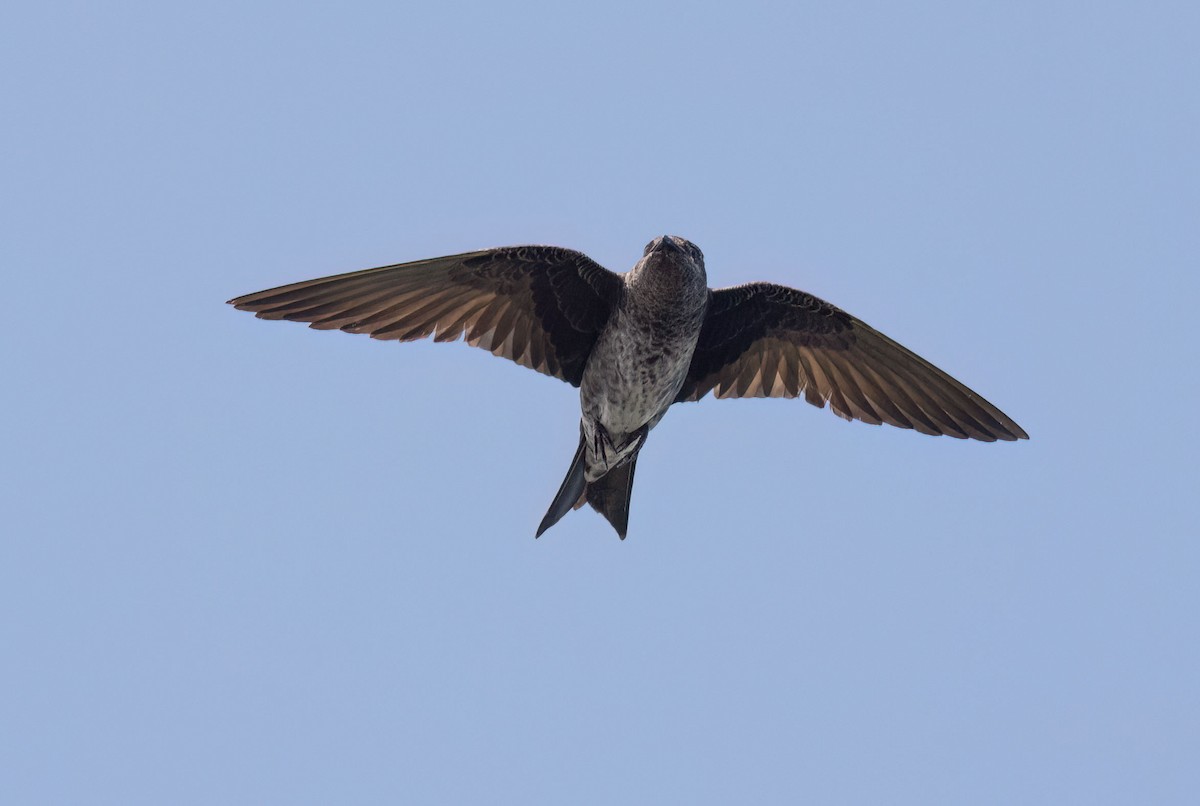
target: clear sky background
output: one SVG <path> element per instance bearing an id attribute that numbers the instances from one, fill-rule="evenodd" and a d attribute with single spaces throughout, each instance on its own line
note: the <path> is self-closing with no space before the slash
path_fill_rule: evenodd
<path id="1" fill-rule="evenodd" d="M 0 169 L 5 316 L 0 566 L 0 803 L 487 803 L 1192 804 L 1200 781 L 1200 543 L 1195 308 L 1200 286 L 1200 13 L 1194 3 L 382 4 L 11 3 L 0 15 Z M 987 445 L 847 422 L 798 401 L 712 401 L 676 407 L 651 437 L 639 464 L 627 542 L 590 510 L 572 513 L 538 542 L 532 536 L 568 465 L 577 439 L 578 393 L 567 385 L 461 345 L 387 343 L 255 319 L 223 304 L 230 297 L 294 280 L 501 244 L 569 245 L 622 272 L 663 232 L 699 243 L 714 286 L 767 278 L 808 290 L 856 314 L 977 389 L 1029 430 L 1031 442 Z"/>

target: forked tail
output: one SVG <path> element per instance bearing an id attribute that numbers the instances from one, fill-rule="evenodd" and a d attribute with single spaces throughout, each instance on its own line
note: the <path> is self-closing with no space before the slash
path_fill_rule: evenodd
<path id="1" fill-rule="evenodd" d="M 585 501 L 608 520 L 623 541 L 626 537 L 629 513 L 629 504 L 637 457 L 636 453 L 625 463 L 594 482 L 588 483 L 585 478 L 585 442 L 581 432 L 580 443 L 566 476 L 536 533 L 538 538 L 572 509 L 582 506 Z"/>

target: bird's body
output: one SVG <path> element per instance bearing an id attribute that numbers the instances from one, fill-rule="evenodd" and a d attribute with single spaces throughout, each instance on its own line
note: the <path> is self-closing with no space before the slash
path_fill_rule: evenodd
<path id="1" fill-rule="evenodd" d="M 602 513 L 624 539 L 636 459 L 649 433 L 675 402 L 700 399 L 711 390 L 718 397 L 804 397 L 818 407 L 827 403 L 842 417 L 985 441 L 1027 439 L 1025 432 L 1003 413 L 945 373 L 840 309 L 796 289 L 762 282 L 714 291 L 708 288 L 703 256 L 695 245 L 674 235 L 652 240 L 638 264 L 623 276 L 609 272 L 578 252 L 554 247 L 505 247 L 311 280 L 240 297 L 230 302 L 263 318 L 304 321 L 319 329 L 337 329 L 404 341 L 433 336 L 440 341 L 459 338 L 581 388 L 580 444 L 567 475 L 537 532 L 539 536 L 568 512 L 586 502 Z"/>
<path id="2" fill-rule="evenodd" d="M 622 296 L 598 338 L 584 370 L 581 386 L 582 431 L 588 446 L 586 468 L 587 481 L 595 481 L 628 458 L 643 431 L 655 427 L 675 400 L 687 374 L 707 306 L 708 290 L 702 257 L 687 254 L 684 248 L 663 237 L 652 243 L 641 261 L 628 273 Z"/>

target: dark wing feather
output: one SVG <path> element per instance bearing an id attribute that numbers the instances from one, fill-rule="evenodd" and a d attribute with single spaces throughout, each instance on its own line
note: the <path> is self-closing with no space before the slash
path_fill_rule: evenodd
<path id="1" fill-rule="evenodd" d="M 314 328 L 367 334 L 375 338 L 408 341 L 433 336 L 438 342 L 465 338 L 468 343 L 578 386 L 590 351 L 621 293 L 622 279 L 578 252 L 549 246 L 521 246 L 500 248 L 383 267 L 296 283 L 235 298 L 229 302 L 262 318 L 308 322 Z"/>
<path id="2" fill-rule="evenodd" d="M 830 304 L 801 291 L 769 283 L 757 283 L 712 291 L 709 308 L 679 401 L 697 401 L 711 391 L 718 397 L 803 397 L 821 408 L 828 402 L 835 413 L 845 418 L 915 429 L 923 433 L 989 441 L 1027 439 L 1025 431 L 993 405 L 944 372 L 861 321 Z"/>

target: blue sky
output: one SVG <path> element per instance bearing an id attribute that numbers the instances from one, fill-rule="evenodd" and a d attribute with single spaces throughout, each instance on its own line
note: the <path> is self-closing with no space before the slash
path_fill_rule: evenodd
<path id="1" fill-rule="evenodd" d="M 7 803 L 1193 803 L 1200 773 L 1200 607 L 1195 410 L 1200 400 L 1192 310 L 1200 287 L 1200 73 L 1194 4 L 955 4 L 453 4 L 23 4 L 0 18 L 2 214 L 7 299 L 0 552 L 0 801 Z M 628 541 L 588 510 L 571 514 L 538 542 L 531 537 L 573 454 L 579 409 L 575 389 L 462 345 L 394 344 L 259 320 L 223 305 L 226 298 L 294 280 L 501 244 L 569 245 L 622 272 L 663 232 L 699 243 L 714 286 L 765 278 L 803 288 L 852 312 L 976 388 L 1029 430 L 1029 443 L 981 445 L 846 422 L 798 401 L 711 401 L 676 408 L 653 433 L 639 463 Z"/>

